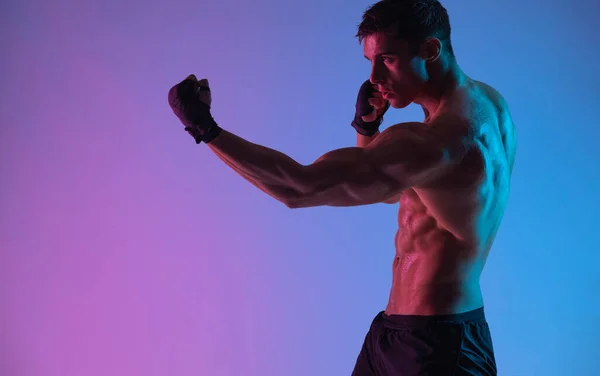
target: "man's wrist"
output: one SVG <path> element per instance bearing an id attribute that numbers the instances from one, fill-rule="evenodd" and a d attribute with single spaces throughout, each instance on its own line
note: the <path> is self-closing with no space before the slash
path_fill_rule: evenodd
<path id="1" fill-rule="evenodd" d="M 203 141 L 204 143 L 208 144 L 211 142 L 221 134 L 222 130 L 222 128 L 220 127 L 215 123 L 213 127 L 211 128 L 207 134 L 207 135 Z"/>
<path id="2" fill-rule="evenodd" d="M 200 126 L 194 125 L 184 128 L 191 135 L 192 135 L 198 145 L 202 142 L 208 144 L 213 140 L 221 133 L 222 129 L 211 117 L 207 125 Z"/>
<path id="3" fill-rule="evenodd" d="M 359 118 L 355 118 L 351 124 L 354 129 L 360 134 L 364 136 L 371 137 L 379 131 L 379 127 L 381 123 L 381 119 L 376 120 L 368 123 Z"/>

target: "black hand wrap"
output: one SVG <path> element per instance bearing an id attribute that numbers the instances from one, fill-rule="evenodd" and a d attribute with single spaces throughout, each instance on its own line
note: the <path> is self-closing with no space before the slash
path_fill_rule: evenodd
<path id="1" fill-rule="evenodd" d="M 199 97 L 198 93 L 204 91 L 211 91 L 208 87 L 199 86 L 197 81 L 187 79 L 170 89 L 169 94 L 169 103 L 172 109 L 175 114 L 185 126 L 185 130 L 194 137 L 197 144 L 201 142 L 208 143 L 218 136 L 222 130 L 217 124 L 210 113 L 210 106 L 202 101 Z"/>
<path id="2" fill-rule="evenodd" d="M 366 122 L 360 117 L 369 115 L 374 111 L 374 107 L 369 104 L 368 100 L 373 97 L 375 91 L 369 79 L 361 85 L 357 98 L 355 117 L 351 124 L 352 126 L 359 134 L 370 137 L 374 135 L 378 130 L 383 120 L 383 116 L 380 116 L 375 120 L 371 122 Z M 387 102 L 384 112 L 390 107 L 390 103 Z"/>

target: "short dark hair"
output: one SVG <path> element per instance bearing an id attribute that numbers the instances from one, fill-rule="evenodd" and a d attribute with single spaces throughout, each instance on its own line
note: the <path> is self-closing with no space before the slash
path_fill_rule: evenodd
<path id="1" fill-rule="evenodd" d="M 378 32 L 382 32 L 407 42 L 417 49 L 428 37 L 436 37 L 444 43 L 449 53 L 453 56 L 454 54 L 451 43 L 451 27 L 447 11 L 438 0 L 381 0 L 369 7 L 364 13 L 356 35 L 361 44 L 365 37 Z"/>

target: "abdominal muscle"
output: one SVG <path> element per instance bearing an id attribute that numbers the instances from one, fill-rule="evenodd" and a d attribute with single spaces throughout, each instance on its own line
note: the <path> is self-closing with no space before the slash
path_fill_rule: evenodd
<path id="1" fill-rule="evenodd" d="M 461 313 L 483 307 L 483 301 L 479 283 L 482 266 L 482 260 L 475 247 L 459 241 L 449 232 L 439 227 L 436 220 L 428 214 L 426 208 L 415 194 L 403 194 L 398 218 L 400 227 L 395 239 L 396 253 L 392 268 L 392 285 L 385 313 L 389 315 L 395 314 L 412 315 L 440 315 Z"/>

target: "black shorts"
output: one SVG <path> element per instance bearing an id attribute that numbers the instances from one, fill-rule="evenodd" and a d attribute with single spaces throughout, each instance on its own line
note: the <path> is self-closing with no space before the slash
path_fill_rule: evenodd
<path id="1" fill-rule="evenodd" d="M 484 308 L 453 315 L 435 316 L 387 315 L 381 311 L 373 321 L 357 359 L 352 376 L 460 376 L 464 375 L 489 376 L 497 376 L 497 371 L 490 330 L 484 314 Z"/>

